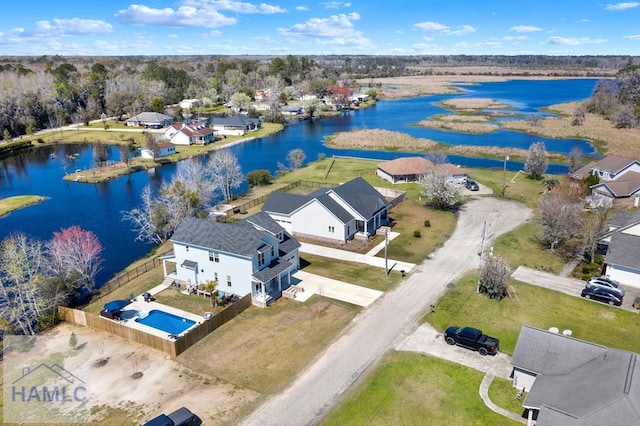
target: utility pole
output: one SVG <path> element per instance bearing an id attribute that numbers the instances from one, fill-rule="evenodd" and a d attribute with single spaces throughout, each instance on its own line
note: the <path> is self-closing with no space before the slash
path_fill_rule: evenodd
<path id="1" fill-rule="evenodd" d="M 484 250 L 484 247 L 486 235 L 486 219 L 484 222 L 483 229 L 481 245 L 479 256 L 480 256 L 479 267 L 479 268 L 482 266 Z M 480 276 L 478 276 L 477 287 L 476 292 L 479 293 L 480 291 Z"/>
<path id="2" fill-rule="evenodd" d="M 385 272 L 388 276 L 389 273 L 388 264 L 388 258 L 387 254 L 388 250 L 388 231 L 389 230 L 385 231 L 385 245 L 384 249 L 385 257 Z"/>
<path id="3" fill-rule="evenodd" d="M 504 198 L 506 189 L 506 164 L 509 159 L 509 154 L 506 154 L 504 159 L 503 166 L 503 176 L 502 195 L 501 193 L 503 199 Z"/>

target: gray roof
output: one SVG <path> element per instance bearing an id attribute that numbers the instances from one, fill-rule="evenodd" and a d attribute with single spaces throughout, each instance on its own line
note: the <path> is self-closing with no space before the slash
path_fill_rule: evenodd
<path id="1" fill-rule="evenodd" d="M 375 213 L 388 206 L 388 203 L 383 195 L 361 177 L 357 177 L 333 189 L 333 192 L 352 207 L 361 215 L 367 219 L 373 217 Z"/>
<path id="2" fill-rule="evenodd" d="M 527 407 L 540 408 L 537 425 L 565 425 L 569 424 L 590 425 L 631 425 L 640 423 L 640 368 L 636 361 L 637 354 L 611 349 L 565 375 L 550 376 L 542 375 L 537 378 L 523 405 Z"/>
<path id="3" fill-rule="evenodd" d="M 640 270 L 640 237 L 623 232 L 615 232 L 611 234 L 611 239 L 609 243 L 609 247 L 605 259 L 605 263 L 633 269 Z"/>
<path id="4" fill-rule="evenodd" d="M 524 324 L 521 329 L 513 354 L 512 361 L 513 365 L 531 372 L 550 375 L 565 374 L 573 370 L 577 367 L 608 351 L 607 347 L 602 346 L 533 327 Z"/>
<path id="5" fill-rule="evenodd" d="M 268 196 L 262 208 L 262 211 L 283 214 L 290 214 L 306 203 L 310 201 L 309 197 L 304 195 L 294 194 L 278 191 L 273 191 Z"/>
<path id="6" fill-rule="evenodd" d="M 236 114 L 238 115 L 233 115 L 221 117 L 212 117 L 209 122 L 213 125 L 224 125 L 238 127 L 246 127 L 252 124 L 259 124 L 259 119 L 249 118 L 241 114 Z"/>
<path id="7" fill-rule="evenodd" d="M 167 121 L 173 120 L 173 117 L 168 115 L 156 112 L 143 112 L 138 114 L 127 119 L 126 121 L 140 122 L 155 123 L 163 123 Z"/>
<path id="8" fill-rule="evenodd" d="M 627 425 L 640 424 L 640 363 L 636 363 L 637 354 L 609 348 L 525 325 L 521 329 L 512 360 L 513 365 L 537 373 L 536 379 L 522 406 L 540 409 L 537 420 L 539 426 L 558 425 Z"/>
<path id="9" fill-rule="evenodd" d="M 330 196 L 328 194 L 324 194 L 316 198 L 316 199 L 344 224 L 345 224 L 354 219 L 352 215 L 347 211 Z"/>
<path id="10" fill-rule="evenodd" d="M 635 224 L 640 223 L 640 210 L 616 210 L 615 212 L 608 222 L 608 225 L 618 228 L 624 227 Z"/>
<path id="11" fill-rule="evenodd" d="M 283 228 L 273 219 L 266 213 L 261 211 L 245 219 L 248 222 L 258 227 L 267 231 L 273 235 L 277 235 L 279 233 L 283 231 Z"/>
<path id="12" fill-rule="evenodd" d="M 253 254 L 262 243 L 263 231 L 258 230 L 251 224 L 245 221 L 241 221 L 229 224 L 204 219 L 192 218 L 185 218 L 181 223 L 173 235 L 170 240 L 173 242 L 196 246 L 208 249 L 230 253 L 246 257 L 253 257 Z"/>
<path id="13" fill-rule="evenodd" d="M 268 266 L 256 272 L 252 276 L 253 278 L 263 283 L 266 283 L 272 279 L 277 277 L 281 273 L 285 271 L 292 266 L 292 263 L 281 258 L 279 258 L 274 261 Z"/>

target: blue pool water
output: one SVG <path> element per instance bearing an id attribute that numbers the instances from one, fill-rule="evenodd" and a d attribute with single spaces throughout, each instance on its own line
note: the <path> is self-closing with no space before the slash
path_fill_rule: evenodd
<path id="1" fill-rule="evenodd" d="M 145 318 L 137 318 L 136 321 L 143 324 L 160 330 L 172 334 L 178 335 L 195 324 L 195 321 L 180 317 L 176 315 L 158 310 L 151 310 Z"/>

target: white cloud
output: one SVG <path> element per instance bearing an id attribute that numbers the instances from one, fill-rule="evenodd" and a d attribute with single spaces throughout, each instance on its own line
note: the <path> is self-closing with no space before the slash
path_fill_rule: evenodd
<path id="1" fill-rule="evenodd" d="M 555 36 L 550 38 L 543 44 L 556 45 L 568 45 L 575 46 L 589 44 L 601 44 L 606 42 L 609 40 L 603 39 L 593 39 L 586 37 L 581 38 L 569 37 L 570 38 Z"/>
<path id="2" fill-rule="evenodd" d="M 286 12 L 286 9 L 284 9 L 279 6 L 262 3 L 257 5 L 250 3 L 231 0 L 183 0 L 182 2 L 185 6 L 189 6 L 198 9 L 220 11 L 231 11 L 244 14 L 273 14 Z"/>
<path id="3" fill-rule="evenodd" d="M 460 36 L 465 35 L 476 32 L 475 28 L 469 25 L 465 25 L 461 27 L 457 27 L 459 28 L 454 30 L 448 29 L 450 30 L 444 30 L 443 33 L 447 35 L 451 35 Z"/>
<path id="4" fill-rule="evenodd" d="M 624 38 L 632 40 L 640 40 L 640 34 L 638 34 L 634 35 L 624 36 Z"/>
<path id="5" fill-rule="evenodd" d="M 295 9 L 297 11 L 309 11 L 310 9 L 308 7 L 304 6 L 296 6 Z"/>
<path id="6" fill-rule="evenodd" d="M 525 33 L 542 31 L 542 28 L 536 27 L 537 26 L 521 25 L 517 25 L 519 26 L 514 26 L 510 28 L 510 31 L 513 31 L 519 33 Z"/>
<path id="7" fill-rule="evenodd" d="M 325 2 L 321 5 L 328 9 L 348 8 L 352 6 L 350 2 L 330 1 L 329 2 Z"/>
<path id="8" fill-rule="evenodd" d="M 507 41 L 517 41 L 526 40 L 529 38 L 526 36 L 506 36 L 502 37 L 502 40 Z"/>
<path id="9" fill-rule="evenodd" d="M 212 9 L 199 9 L 189 6 L 181 6 L 176 10 L 169 8 L 159 9 L 155 9 L 142 5 L 133 5 L 119 11 L 114 15 L 129 24 L 150 25 L 154 25 L 176 27 L 197 27 L 214 28 L 223 26 L 236 24 L 236 19 L 227 17 Z"/>
<path id="10" fill-rule="evenodd" d="M 441 31 L 449 29 L 449 27 L 443 24 L 436 22 L 426 21 L 428 22 L 423 22 L 414 24 L 413 26 L 421 29 L 425 31 Z"/>
<path id="11" fill-rule="evenodd" d="M 312 18 L 303 23 L 294 25 L 288 28 L 278 28 L 277 31 L 284 36 L 303 36 L 317 38 L 316 43 L 323 44 L 350 45 L 365 46 L 370 44 L 370 40 L 364 37 L 361 32 L 354 29 L 353 23 L 361 18 L 358 13 L 351 13 L 349 14 L 343 14 L 333 15 L 328 18 Z"/>
<path id="12" fill-rule="evenodd" d="M 36 22 L 36 31 L 46 33 L 60 35 L 80 35 L 103 34 L 112 32 L 112 26 L 104 21 L 98 20 L 91 20 L 85 19 L 74 18 L 70 19 L 54 19 L 51 21 L 40 21 Z"/>
<path id="13" fill-rule="evenodd" d="M 605 7 L 606 10 L 614 11 L 618 11 L 635 8 L 640 6 L 640 2 L 622 2 L 624 3 L 608 4 Z"/>

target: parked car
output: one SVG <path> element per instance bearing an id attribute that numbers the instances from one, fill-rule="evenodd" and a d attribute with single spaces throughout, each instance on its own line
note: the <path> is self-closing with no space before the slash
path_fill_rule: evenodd
<path id="1" fill-rule="evenodd" d="M 473 191 L 477 191 L 479 190 L 479 186 L 478 183 L 471 179 L 467 179 L 465 183 L 465 186 L 468 190 Z"/>
<path id="2" fill-rule="evenodd" d="M 162 414 L 146 422 L 143 426 L 197 426 L 202 424 L 201 419 L 190 411 L 187 407 L 182 407 L 167 415 L 166 414 Z"/>
<path id="3" fill-rule="evenodd" d="M 477 351 L 482 356 L 489 354 L 494 355 L 498 352 L 499 346 L 499 339 L 483 334 L 481 330 L 471 327 L 461 327 L 451 326 L 446 329 L 444 335 L 446 343 L 450 345 L 458 345 Z"/>
<path id="4" fill-rule="evenodd" d="M 586 286 L 589 287 L 595 286 L 608 288 L 616 291 L 620 294 L 621 298 L 625 296 L 625 289 L 621 285 L 614 281 L 605 277 L 592 277 L 588 279 Z"/>
<path id="5" fill-rule="evenodd" d="M 600 287 L 595 285 L 593 286 L 584 288 L 581 293 L 581 296 L 587 299 L 591 299 L 606 303 L 610 305 L 620 306 L 623 301 L 623 297 L 613 289 L 605 287 Z"/>

